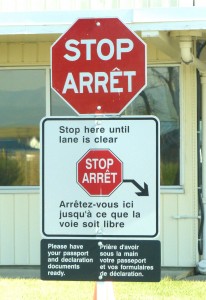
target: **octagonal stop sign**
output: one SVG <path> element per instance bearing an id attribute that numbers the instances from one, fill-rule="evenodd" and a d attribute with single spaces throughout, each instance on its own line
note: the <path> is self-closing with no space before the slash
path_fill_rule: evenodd
<path id="1" fill-rule="evenodd" d="M 52 45 L 51 52 L 51 63 L 52 87 L 78 114 L 118 114 L 139 94 L 146 84 L 146 44 L 133 32 L 117 18 L 93 18 L 91 19 L 79 19 L 71 26 L 69 30 L 65 33 Z"/>
<path id="2" fill-rule="evenodd" d="M 122 163 L 120 159 L 111 151 L 107 149 L 90 149 L 77 163 L 77 182 L 89 195 L 94 196 L 108 196 L 121 184 L 123 179 L 122 170 Z"/>

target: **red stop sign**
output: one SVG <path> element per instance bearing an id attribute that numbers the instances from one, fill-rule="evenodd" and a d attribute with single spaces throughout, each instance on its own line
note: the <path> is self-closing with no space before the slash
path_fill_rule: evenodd
<path id="1" fill-rule="evenodd" d="M 123 178 L 122 171 L 122 163 L 119 159 L 114 153 L 107 149 L 90 149 L 77 163 L 77 182 L 89 195 L 94 196 L 107 196 L 111 194 L 122 182 Z"/>
<path id="2" fill-rule="evenodd" d="M 62 35 L 52 46 L 51 51 L 51 59 L 52 87 L 78 114 L 118 114 L 139 94 L 146 84 L 146 47 L 143 41 L 117 18 L 93 18 L 91 19 L 78 19 L 67 32 Z"/>

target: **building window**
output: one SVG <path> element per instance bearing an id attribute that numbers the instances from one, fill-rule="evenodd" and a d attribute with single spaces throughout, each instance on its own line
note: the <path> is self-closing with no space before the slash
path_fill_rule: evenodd
<path id="1" fill-rule="evenodd" d="M 39 186 L 39 123 L 46 113 L 46 69 L 1 69 L 0 72 L 0 186 Z M 161 185 L 166 186 L 173 186 L 180 185 L 180 123 L 179 100 L 179 66 L 168 66 L 166 67 L 148 67 L 148 79 L 147 86 L 144 90 L 125 110 L 123 114 L 128 115 L 155 115 L 160 119 L 161 129 Z M 55 116 L 75 116 L 77 115 L 69 105 L 58 96 L 55 92 L 51 90 L 51 115 Z"/>
<path id="2" fill-rule="evenodd" d="M 161 185 L 166 186 L 171 186 L 180 185 L 180 120 L 179 97 L 179 67 L 175 66 L 169 66 L 165 67 L 149 67 L 147 71 L 148 76 L 147 81 L 147 86 L 141 94 L 128 106 L 124 112 L 127 115 L 154 115 L 158 117 L 160 121 L 161 165 L 160 167 L 161 171 Z"/>
<path id="3" fill-rule="evenodd" d="M 39 123 L 41 118 L 45 116 L 45 102 L 46 79 L 45 70 L 39 69 L 2 69 L 0 72 L 0 186 L 35 186 L 39 185 Z"/>
<path id="4" fill-rule="evenodd" d="M 154 115 L 158 117 L 160 121 L 161 133 L 160 139 L 161 145 L 161 177 L 160 181 L 162 186 L 175 186 L 180 185 L 180 122 L 179 99 L 179 66 L 170 66 L 162 67 L 158 67 L 148 67 L 147 72 L 147 86 L 139 96 L 127 107 L 123 113 L 125 115 Z M 52 103 L 52 115 L 67 116 L 76 115 L 67 103 L 61 99 L 53 90 L 51 95 Z"/>
<path id="5" fill-rule="evenodd" d="M 51 115 L 54 116 L 77 116 L 77 113 L 67 104 L 65 100 L 61 99 L 61 98 L 56 92 L 51 89 Z"/>

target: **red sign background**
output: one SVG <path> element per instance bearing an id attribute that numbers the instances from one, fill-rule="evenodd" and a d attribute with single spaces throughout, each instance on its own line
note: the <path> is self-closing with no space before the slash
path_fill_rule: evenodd
<path id="1" fill-rule="evenodd" d="M 129 29 L 117 18 L 94 18 L 92 19 L 80 19 L 75 22 L 68 31 L 59 38 L 53 45 L 51 49 L 52 81 L 52 87 L 78 114 L 118 114 L 139 94 L 146 84 L 146 47 L 143 41 L 133 32 Z"/>
<path id="2" fill-rule="evenodd" d="M 122 162 L 114 154 L 114 153 L 107 149 L 90 149 L 77 163 L 77 182 L 89 195 L 94 196 L 108 196 L 121 184 L 123 179 L 122 170 Z"/>

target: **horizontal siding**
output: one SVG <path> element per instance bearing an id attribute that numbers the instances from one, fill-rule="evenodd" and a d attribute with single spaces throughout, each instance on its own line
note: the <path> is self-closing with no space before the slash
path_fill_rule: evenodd
<path id="1" fill-rule="evenodd" d="M 38 265 L 40 262 L 40 219 L 39 194 L 0 194 L 0 265 Z"/>
<path id="2" fill-rule="evenodd" d="M 49 65 L 50 61 L 50 52 L 51 42 L 31 43 L 15 43 L 9 42 L 11 43 L 0 43 L 0 65 L 5 66 L 16 66 L 31 65 L 29 66 L 36 65 Z"/>
<path id="3" fill-rule="evenodd" d="M 162 262 L 162 266 L 177 267 L 194 267 L 199 259 L 197 251 L 198 242 L 197 237 L 197 231 L 198 225 L 197 216 L 197 212 L 191 205 L 191 201 L 183 194 L 162 194 L 161 197 L 161 237 Z"/>
<path id="4" fill-rule="evenodd" d="M 197 245 L 197 219 L 177 219 L 176 216 L 197 216 L 197 202 L 196 137 L 196 87 L 195 83 L 196 77 L 196 70 L 191 66 L 183 66 L 182 78 L 184 78 L 181 88 L 182 134 L 182 152 L 184 193 L 180 194 L 172 193 L 167 193 L 161 194 L 160 204 L 161 208 L 160 220 L 161 222 L 161 232 L 160 237 L 162 245 L 162 266 L 195 266 L 198 260 Z M 30 194 L 29 193 L 7 194 L 0 193 L 0 265 L 35 265 L 40 263 L 40 238 L 41 234 L 40 225 L 40 199 L 39 194 Z M 31 43 L 26 41 L 23 43 L 0 43 L 0 66 L 27 66 L 50 65 L 50 50 L 51 42 L 43 42 Z M 156 49 L 152 45 L 148 44 L 148 61 L 151 63 L 171 62 L 171 60 Z"/>
<path id="5" fill-rule="evenodd" d="M 87 0 L 52 0 L 13 0 L 11 5 L 11 2 L 7 0 L 0 0 L 0 11 L 5 12 L 11 12 L 34 11 L 44 11 L 73 10 L 82 10 L 91 9 L 95 10 L 102 9 L 132 9 L 139 8 L 162 7 L 193 7 L 193 0 L 140 0 Z M 204 0 L 196 0 L 195 3 L 196 6 L 204 6 L 206 5 Z"/>
<path id="6" fill-rule="evenodd" d="M 47 42 L 36 42 L 38 43 L 30 42 L 18 42 L 0 43 L 0 66 L 46 66 L 50 65 L 50 50 L 51 46 L 55 41 L 55 40 Z M 168 62 L 172 62 L 171 58 L 167 56 L 160 51 L 155 48 L 151 43 L 147 43 L 147 50 L 148 62 L 153 63 Z"/>
<path id="7" fill-rule="evenodd" d="M 15 209 L 14 204 L 14 196 L 12 195 L 4 195 L 4 197 L 3 198 L 0 194 L 0 264 L 6 265 L 9 264 L 15 264 L 15 244 L 14 238 L 15 236 L 14 231 L 15 223 L 14 214 Z"/>
<path id="8" fill-rule="evenodd" d="M 17 265 L 29 264 L 29 237 L 30 233 L 29 220 L 29 208 L 28 197 L 27 195 L 17 194 L 14 198 L 14 218 L 15 222 L 14 231 L 14 241 L 15 253 L 14 260 Z"/>
<path id="9" fill-rule="evenodd" d="M 162 265 L 167 266 L 195 266 L 199 258 L 198 255 L 198 211 L 197 188 L 197 154 L 196 131 L 197 118 L 196 105 L 196 71 L 193 66 L 183 65 L 182 68 L 182 79 L 183 77 L 181 88 L 181 119 L 182 117 L 181 125 L 182 147 L 181 151 L 182 169 L 182 178 L 184 191 L 183 193 L 163 194 L 161 196 L 161 217 L 162 231 L 161 235 L 162 245 Z"/>
<path id="10" fill-rule="evenodd" d="M 36 265 L 40 264 L 40 248 L 41 230 L 40 226 L 41 222 L 40 213 L 40 198 L 38 194 L 0 194 L 0 215 L 1 219 L 0 226 L 0 265 Z M 193 208 L 189 205 L 190 201 L 180 194 L 162 194 L 160 204 L 161 204 L 160 225 L 160 236 L 162 252 L 162 266 L 186 267 L 195 266 L 198 260 L 197 249 L 197 222 L 192 219 L 176 219 L 175 216 L 186 215 L 190 215 L 194 214 Z"/>
<path id="11" fill-rule="evenodd" d="M 178 243 L 178 266 L 189 266 L 190 264 L 194 266 L 198 260 L 198 256 L 197 252 L 198 242 L 197 235 L 198 237 L 198 213 L 194 206 L 194 198 L 189 194 L 187 195 L 179 195 L 178 200 L 178 215 L 183 216 L 183 219 L 176 219 L 175 222 L 178 223 L 178 234 L 179 238 Z M 188 219 L 184 219 L 184 216 L 188 216 Z"/>
<path id="12" fill-rule="evenodd" d="M 178 200 L 177 195 L 172 194 L 170 195 L 162 195 L 161 200 L 161 238 L 162 260 L 162 265 L 165 266 L 177 266 L 178 264 L 178 224 L 174 220 L 172 217 L 178 213 L 177 204 Z"/>

